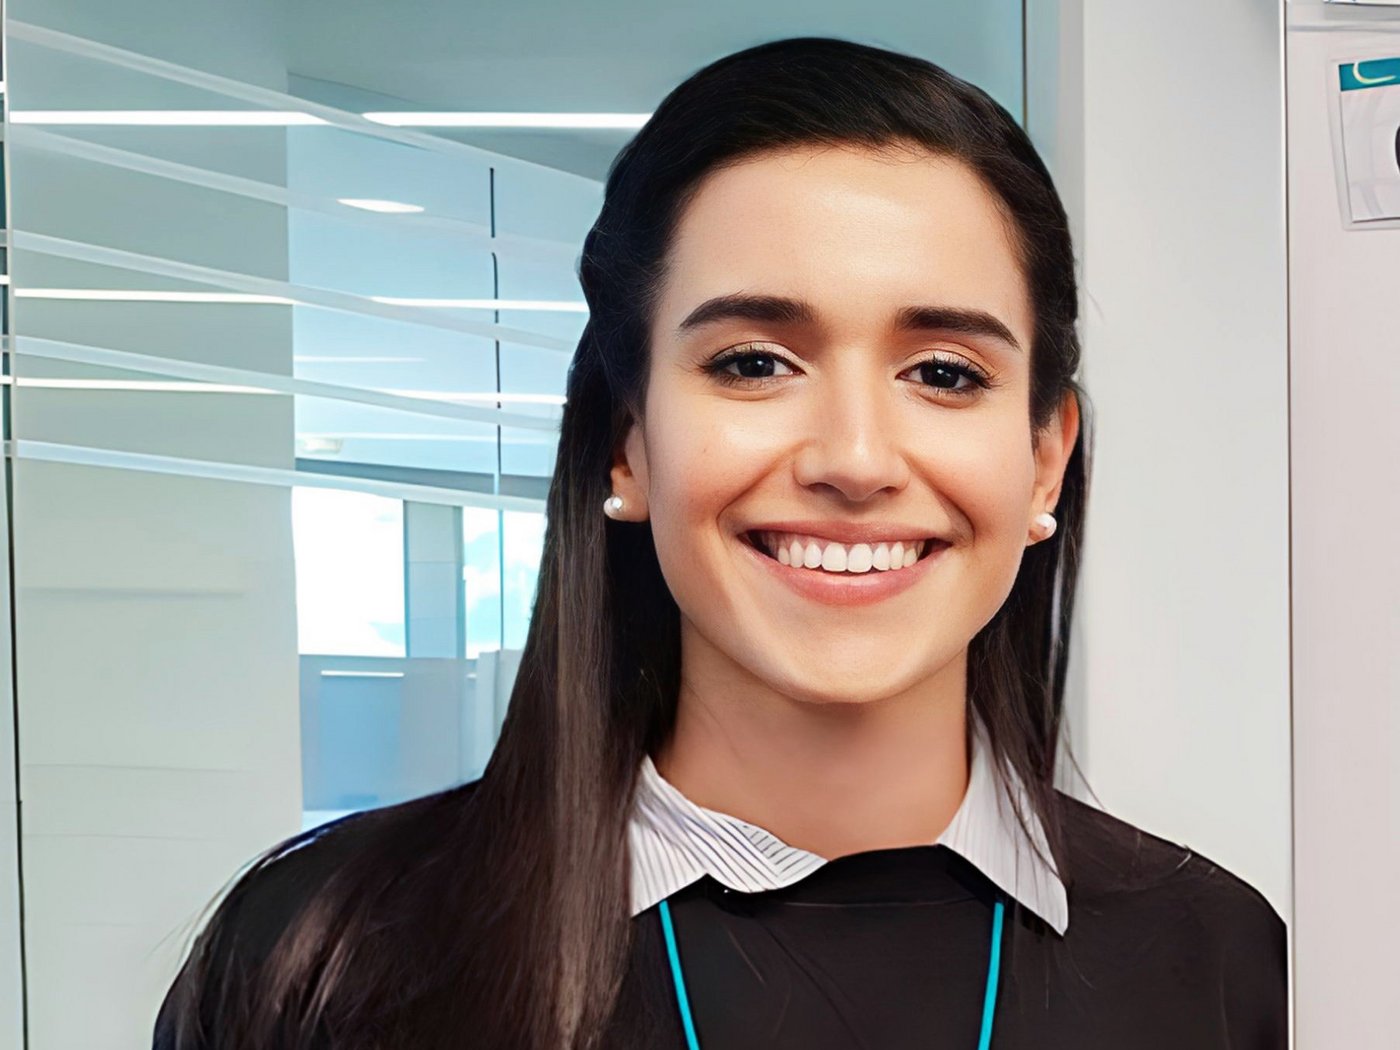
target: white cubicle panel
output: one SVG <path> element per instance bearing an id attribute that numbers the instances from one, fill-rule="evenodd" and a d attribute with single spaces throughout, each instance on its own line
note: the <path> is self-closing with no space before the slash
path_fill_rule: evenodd
<path id="1" fill-rule="evenodd" d="M 1388 118 L 1380 104 L 1387 56 L 1400 57 L 1400 11 L 1341 9 L 1290 3 L 1287 40 L 1290 284 L 1295 870 L 1296 1022 L 1300 1050 L 1400 1046 L 1400 1016 L 1395 1007 L 1394 945 L 1400 936 L 1400 915 L 1385 905 L 1400 884 L 1400 585 L 1400 551 L 1394 536 L 1400 509 L 1400 222 L 1352 223 L 1338 129 L 1368 89 L 1376 101 L 1366 105 L 1391 137 L 1400 134 L 1400 110 Z"/>

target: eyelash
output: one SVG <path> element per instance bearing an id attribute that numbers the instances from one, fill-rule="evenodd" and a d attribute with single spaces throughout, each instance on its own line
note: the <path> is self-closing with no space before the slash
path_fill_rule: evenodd
<path id="1" fill-rule="evenodd" d="M 776 376 L 758 377 L 741 376 L 725 371 L 727 366 L 737 361 L 754 358 L 770 358 L 783 363 L 790 367 L 795 367 L 780 355 L 768 351 L 755 349 L 756 344 L 747 344 L 722 353 L 703 366 L 704 371 L 725 385 L 734 386 L 746 386 L 780 378 Z M 967 378 L 973 385 L 960 390 L 923 384 L 940 395 L 955 399 L 969 398 L 994 385 L 989 376 L 977 369 L 961 361 L 944 357 L 931 357 L 915 364 L 912 368 L 921 368 L 927 365 L 937 365 Z"/>

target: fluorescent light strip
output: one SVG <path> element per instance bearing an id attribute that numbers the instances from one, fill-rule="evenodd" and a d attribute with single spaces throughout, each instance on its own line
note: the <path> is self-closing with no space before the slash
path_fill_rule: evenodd
<path id="1" fill-rule="evenodd" d="M 389 214 L 404 214 L 419 213 L 424 211 L 423 206 L 389 200 L 337 198 L 338 203 L 361 210 Z"/>
<path id="2" fill-rule="evenodd" d="M 495 445 L 498 439 L 492 434 L 470 435 L 423 432 L 329 432 L 318 436 L 328 439 L 349 440 L 419 442 L 439 443 L 469 443 L 487 445 Z M 512 439 L 510 443 L 513 447 L 557 444 L 557 439 L 542 437 L 538 439 L 528 438 Z M 299 435 L 297 440 L 302 441 L 303 437 Z"/>
<path id="3" fill-rule="evenodd" d="M 432 400 L 451 401 L 516 403 L 561 406 L 566 402 L 566 397 L 562 395 L 536 393 L 482 392 L 458 392 L 425 390 L 385 389 L 385 393 Z"/>
<path id="4" fill-rule="evenodd" d="M 308 113 L 293 111 L 256 110 L 250 111 L 224 110 L 12 110 L 9 115 L 9 122 L 19 124 L 62 125 L 167 126 L 270 126 L 325 125 L 328 121 Z"/>
<path id="5" fill-rule="evenodd" d="M 572 301 L 492 299 L 436 298 L 369 296 L 370 300 L 388 305 L 396 305 L 452 309 L 522 310 L 548 312 L 567 312 L 588 313 L 586 302 Z"/>
<path id="6" fill-rule="evenodd" d="M 0 385 L 55 389 L 121 391 L 128 392 L 163 392 L 275 394 L 286 396 L 286 392 L 257 387 L 189 381 L 172 381 L 108 380 L 68 378 L 43 378 L 2 375 Z M 386 389 L 384 393 L 447 402 L 517 403 L 562 406 L 567 399 L 562 395 L 494 392 L 464 392 Z"/>
<path id="7" fill-rule="evenodd" d="M 165 291 L 109 289 L 26 288 L 15 288 L 15 295 L 19 298 L 83 301 L 202 303 L 294 305 L 296 301 L 285 297 L 252 293 Z"/>
<path id="8" fill-rule="evenodd" d="M 0 385 L 53 389 L 94 390 L 133 392 L 158 392 L 268 394 L 283 394 L 279 391 L 255 387 L 208 383 L 193 381 L 153 381 L 56 378 L 34 378 L 6 375 L 0 377 Z"/>
<path id="9" fill-rule="evenodd" d="M 130 290 L 119 289 L 16 288 L 15 295 L 20 298 L 84 301 L 109 301 L 294 305 L 299 301 L 286 297 L 249 293 Z M 571 301 L 508 299 L 479 299 L 367 296 L 371 301 L 387 305 L 445 309 L 515 310 L 527 311 L 588 313 L 586 302 Z"/>
<path id="10" fill-rule="evenodd" d="M 475 128 L 617 129 L 634 130 L 641 127 L 651 117 L 648 113 L 486 112 L 447 111 L 443 112 L 366 112 L 361 115 L 372 122 L 399 127 Z"/>
<path id="11" fill-rule="evenodd" d="M 330 678 L 395 678 L 400 679 L 404 677 L 404 672 L 400 671 L 389 672 L 344 670 L 321 670 L 319 676 Z"/>
<path id="12" fill-rule="evenodd" d="M 291 110 L 112 110 L 11 110 L 10 121 L 15 124 L 62 126 L 96 125 L 123 126 L 281 127 L 330 124 L 328 120 L 310 113 Z M 489 112 L 370 112 L 362 114 L 365 119 L 378 124 L 395 127 L 590 130 L 635 130 L 643 126 L 652 114 L 645 113 Z"/>
<path id="13" fill-rule="evenodd" d="M 295 445 L 298 453 L 312 454 L 323 453 L 333 455 L 337 455 L 343 450 L 344 439 L 297 435 L 295 439 Z"/>
<path id="14" fill-rule="evenodd" d="M 371 356 L 339 355 L 294 355 L 292 359 L 294 363 L 338 364 L 387 363 L 397 364 L 406 363 L 420 363 L 428 359 L 417 357 Z"/>
<path id="15" fill-rule="evenodd" d="M 178 393 L 261 394 L 286 396 L 284 392 L 254 387 L 186 381 L 155 381 L 17 377 L 0 375 L 0 384 L 29 388 L 99 391 Z M 450 402 L 505 404 L 516 403 L 562 406 L 566 400 L 563 396 L 501 393 L 461 393 L 426 391 L 387 390 L 386 393 Z"/>

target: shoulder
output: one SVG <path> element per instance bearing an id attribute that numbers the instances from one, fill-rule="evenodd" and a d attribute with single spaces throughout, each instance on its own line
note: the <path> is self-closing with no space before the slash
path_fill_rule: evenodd
<path id="1" fill-rule="evenodd" d="M 1059 791 L 1070 871 L 1071 932 L 1099 945 L 1111 945 L 1125 937 L 1152 948 L 1153 955 L 1168 966 L 1188 969 L 1198 978 L 1219 989 L 1221 1008 L 1235 1040 L 1230 1044 L 1257 1048 L 1287 1045 L 1287 928 L 1280 914 L 1254 885 L 1194 848 L 1150 832 Z"/>
<path id="2" fill-rule="evenodd" d="M 162 1001 L 155 1024 L 153 1050 L 183 1050 L 187 1047 L 215 1048 L 222 1044 L 213 1038 L 213 1018 L 239 998 L 259 994 L 256 982 L 281 938 L 303 918 L 337 878 L 352 886 L 359 862 L 391 850 L 410 857 L 412 841 L 432 836 L 448 809 L 457 809 L 474 794 L 480 780 L 374 810 L 358 811 L 275 843 L 243 866 L 195 938 L 181 968 Z"/>
<path id="3" fill-rule="evenodd" d="M 417 835 L 431 835 L 435 827 L 434 815 L 471 795 L 479 782 L 475 782 L 379 808 L 356 812 L 285 839 L 256 857 L 230 889 L 209 925 L 214 926 L 221 917 L 228 932 L 237 934 L 237 948 L 245 962 L 257 963 L 270 951 L 286 928 L 336 877 L 353 876 L 358 863 L 385 849 L 392 849 Z"/>
<path id="4" fill-rule="evenodd" d="M 1092 901 L 1112 896 L 1190 900 L 1212 925 L 1235 925 L 1282 933 L 1283 920 L 1260 891 L 1236 873 L 1191 847 L 1145 830 L 1088 803 L 1058 791 L 1074 884 L 1083 900 Z"/>

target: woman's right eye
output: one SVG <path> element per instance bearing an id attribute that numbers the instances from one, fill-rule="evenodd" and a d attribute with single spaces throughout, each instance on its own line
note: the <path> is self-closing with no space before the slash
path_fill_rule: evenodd
<path id="1" fill-rule="evenodd" d="M 707 364 L 704 369 L 722 382 L 731 384 L 760 383 L 766 379 L 779 378 L 770 371 L 777 366 L 792 368 L 785 360 L 777 355 L 766 351 L 742 348 L 721 355 Z M 730 366 L 735 366 L 735 370 L 730 371 Z"/>

